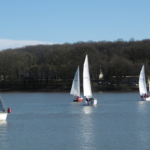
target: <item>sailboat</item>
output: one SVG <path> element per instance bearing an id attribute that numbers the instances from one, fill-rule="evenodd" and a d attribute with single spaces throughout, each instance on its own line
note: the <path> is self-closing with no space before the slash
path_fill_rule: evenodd
<path id="1" fill-rule="evenodd" d="M 11 109 L 10 108 L 6 109 L 5 108 L 3 104 L 1 97 L 0 100 L 0 121 L 3 121 L 7 119 L 7 114 L 10 113 L 11 113 Z"/>
<path id="2" fill-rule="evenodd" d="M 80 80 L 79 69 L 79 65 L 78 67 L 74 77 L 71 90 L 70 93 L 70 94 L 74 96 L 73 101 L 76 102 L 80 102 L 84 100 L 82 99 L 84 98 L 80 97 Z"/>
<path id="3" fill-rule="evenodd" d="M 88 55 L 86 55 L 84 64 L 83 69 L 83 86 L 84 96 L 86 97 L 85 104 L 88 105 L 96 105 L 97 103 L 97 99 L 94 99 L 92 96 L 91 84 L 90 79 L 89 68 L 88 59 Z"/>
<path id="4" fill-rule="evenodd" d="M 144 65 L 143 65 L 140 73 L 139 80 L 139 92 L 141 97 L 141 101 L 142 100 L 150 101 L 150 98 L 147 94 L 147 90 L 145 76 L 145 72 Z"/>

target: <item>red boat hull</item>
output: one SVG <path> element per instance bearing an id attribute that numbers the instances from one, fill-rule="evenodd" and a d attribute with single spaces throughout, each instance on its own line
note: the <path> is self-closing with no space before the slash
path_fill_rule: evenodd
<path id="1" fill-rule="evenodd" d="M 81 102 L 83 101 L 83 98 L 79 98 L 78 101 Z"/>
<path id="2" fill-rule="evenodd" d="M 78 97 L 80 98 L 74 99 L 74 102 L 82 102 L 83 100 L 83 98 L 82 98 Z"/>

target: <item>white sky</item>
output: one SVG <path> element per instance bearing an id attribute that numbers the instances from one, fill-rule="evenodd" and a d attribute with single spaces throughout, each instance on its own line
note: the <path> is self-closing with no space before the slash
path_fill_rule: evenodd
<path id="1" fill-rule="evenodd" d="M 25 40 L 19 40 L 21 41 L 17 40 L 4 39 L 0 39 L 0 50 L 2 50 L 11 48 L 14 49 L 12 48 L 17 48 L 30 45 L 34 45 L 45 44 L 49 44 L 50 45 L 54 43 L 48 42 L 35 41 Z"/>

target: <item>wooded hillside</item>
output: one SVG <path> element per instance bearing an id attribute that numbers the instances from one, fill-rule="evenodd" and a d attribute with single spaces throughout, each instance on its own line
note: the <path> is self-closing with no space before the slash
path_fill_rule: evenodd
<path id="1" fill-rule="evenodd" d="M 78 65 L 80 66 L 80 74 L 82 78 L 83 65 L 86 53 L 88 54 L 89 60 L 91 79 L 98 79 L 101 68 L 104 75 L 104 79 L 110 82 L 112 81 L 112 77 L 115 76 L 116 82 L 118 86 L 124 77 L 127 76 L 139 75 L 142 66 L 144 63 L 146 70 L 146 74 L 150 76 L 150 40 L 136 41 L 132 40 L 128 42 L 119 40 L 114 42 L 109 42 L 105 41 L 97 42 L 89 41 L 91 42 L 79 42 L 72 44 L 67 43 L 60 45 L 59 44 L 53 45 L 45 45 L 29 46 L 15 49 L 11 49 L 0 51 L 0 74 L 2 78 L 1 83 L 1 87 L 14 86 L 19 82 L 22 86 L 26 86 L 27 79 L 30 86 L 39 84 L 39 79 L 42 83 L 42 79 L 45 79 L 45 83 L 46 85 L 50 84 L 48 79 L 60 79 L 64 80 L 73 79 L 76 70 Z"/>

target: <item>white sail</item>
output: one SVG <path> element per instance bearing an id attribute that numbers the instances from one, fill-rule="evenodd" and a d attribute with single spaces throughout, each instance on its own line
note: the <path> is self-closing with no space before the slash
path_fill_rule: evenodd
<path id="1" fill-rule="evenodd" d="M 0 112 L 5 112 L 5 108 L 3 104 L 1 97 L 0 99 Z"/>
<path id="2" fill-rule="evenodd" d="M 140 73 L 139 80 L 139 87 L 140 95 L 145 94 L 147 94 L 146 82 L 145 77 L 144 64 L 143 66 Z"/>
<path id="3" fill-rule="evenodd" d="M 70 94 L 76 96 L 80 96 L 80 80 L 79 71 L 79 67 L 78 65 L 77 71 L 76 71 L 72 85 L 71 91 Z"/>
<path id="4" fill-rule="evenodd" d="M 88 57 L 86 54 L 85 63 L 84 61 L 83 75 L 83 86 L 84 96 L 86 96 L 88 98 L 92 97 L 91 85 L 90 80 L 89 68 L 88 61 Z"/>

